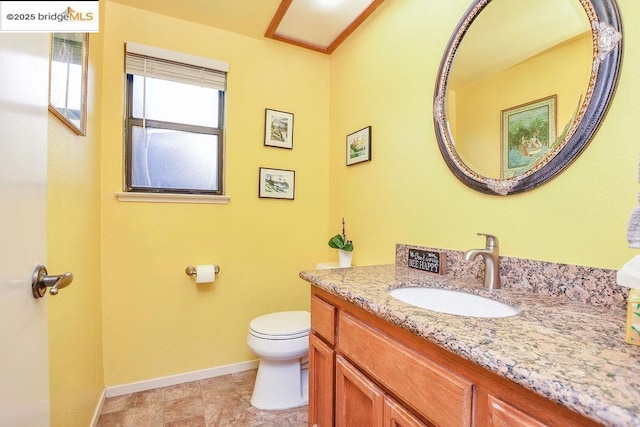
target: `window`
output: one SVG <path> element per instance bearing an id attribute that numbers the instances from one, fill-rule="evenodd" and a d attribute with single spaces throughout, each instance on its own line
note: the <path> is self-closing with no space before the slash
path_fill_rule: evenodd
<path id="1" fill-rule="evenodd" d="M 223 122 L 227 64 L 211 60 L 131 43 L 126 44 L 126 112 L 125 191 L 130 192 L 142 192 L 184 194 L 223 194 Z"/>

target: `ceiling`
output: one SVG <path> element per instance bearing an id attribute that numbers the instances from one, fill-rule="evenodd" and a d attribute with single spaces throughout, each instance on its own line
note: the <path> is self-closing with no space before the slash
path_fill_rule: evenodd
<path id="1" fill-rule="evenodd" d="M 591 26 L 583 7 L 578 0 L 567 1 L 549 0 L 501 0 L 490 3 L 473 22 L 466 33 L 455 58 L 455 72 L 450 76 L 449 87 L 453 89 L 466 86 L 509 68 L 583 34 L 590 31 Z"/>
<path id="2" fill-rule="evenodd" d="M 384 0 L 157 0 L 108 0 L 121 4 L 188 21 L 218 28 L 256 38 L 267 37 L 327 54 L 331 54 L 359 25 L 382 4 Z M 465 70 L 461 75 L 452 76 L 451 86 L 468 84 L 469 80 L 518 63 L 524 59 L 516 55 L 525 43 L 529 45 L 529 53 L 543 51 L 558 43 L 589 29 L 589 22 L 579 1 L 536 0 L 533 8 L 530 0 L 503 0 L 499 2 L 492 2 L 482 13 L 483 26 L 476 22 L 470 27 L 470 31 L 483 33 L 493 37 L 465 37 L 466 50 L 475 53 L 466 59 L 458 54 L 456 70 Z M 507 26 L 507 36 L 492 30 Z M 488 64 L 492 66 L 493 70 L 479 68 Z M 491 57 L 491 61 L 482 60 Z"/>
<path id="3" fill-rule="evenodd" d="M 266 37 L 329 54 L 375 10 L 385 0 L 180 0 L 109 0 L 117 3 L 192 22 L 222 29 L 256 38 Z"/>

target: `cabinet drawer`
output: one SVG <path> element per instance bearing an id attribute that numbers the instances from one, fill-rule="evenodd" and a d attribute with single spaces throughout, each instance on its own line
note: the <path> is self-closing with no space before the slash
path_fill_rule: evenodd
<path id="1" fill-rule="evenodd" d="M 311 296 L 311 327 L 315 333 L 319 335 L 329 343 L 335 346 L 335 307 L 314 295 Z"/>
<path id="2" fill-rule="evenodd" d="M 339 345 L 338 350 L 390 391 L 399 397 L 428 420 L 438 426 L 471 426 L 473 386 L 471 382 L 439 366 L 418 353 L 404 346 L 346 313 L 340 312 L 338 326 Z"/>

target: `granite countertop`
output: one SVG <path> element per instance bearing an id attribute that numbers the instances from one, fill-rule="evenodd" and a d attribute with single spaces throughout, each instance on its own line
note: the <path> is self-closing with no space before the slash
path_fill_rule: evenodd
<path id="1" fill-rule="evenodd" d="M 447 275 L 434 275 L 394 264 L 337 269 L 302 271 L 301 278 L 332 294 L 457 354 L 462 357 L 586 416 L 612 426 L 640 426 L 640 347 L 625 343 L 626 311 L 621 306 L 601 307 L 535 293 L 529 290 L 504 288 L 492 291 L 485 289 L 478 281 Z M 520 311 L 517 315 L 501 318 L 473 318 L 440 313 L 412 306 L 395 299 L 386 292 L 390 287 L 423 286 L 461 290 L 499 300 L 518 307 Z"/>

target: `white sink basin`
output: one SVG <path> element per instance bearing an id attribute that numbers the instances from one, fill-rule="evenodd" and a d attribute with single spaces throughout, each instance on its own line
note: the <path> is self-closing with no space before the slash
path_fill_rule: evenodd
<path id="1" fill-rule="evenodd" d="M 463 316 L 491 318 L 512 316 L 518 313 L 518 309 L 512 306 L 496 300 L 469 293 L 454 290 L 435 288 L 411 287 L 399 288 L 389 290 L 388 293 L 393 297 L 408 304 L 437 312 Z"/>

